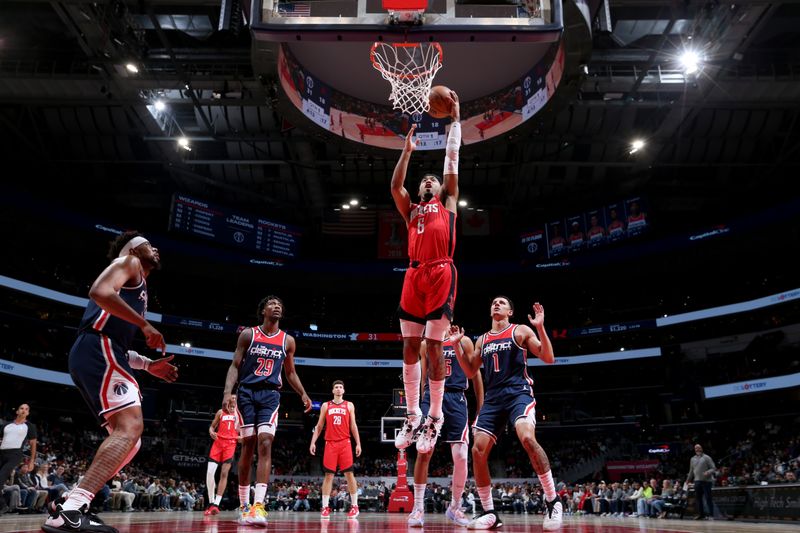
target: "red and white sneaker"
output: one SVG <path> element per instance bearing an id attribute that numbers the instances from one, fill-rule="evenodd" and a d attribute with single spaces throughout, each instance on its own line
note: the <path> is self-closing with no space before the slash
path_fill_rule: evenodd
<path id="1" fill-rule="evenodd" d="M 355 506 L 352 506 L 347 514 L 347 518 L 349 519 L 353 519 L 357 518 L 360 513 L 359 514 L 359 509 L 357 505 L 353 505 Z"/>
<path id="2" fill-rule="evenodd" d="M 210 516 L 219 514 L 220 511 L 217 505 L 213 504 L 212 504 L 205 510 L 204 515 L 206 516 Z"/>
<path id="3" fill-rule="evenodd" d="M 330 507 L 324 507 L 321 512 L 320 517 L 322 519 L 329 519 L 330 517 L 331 511 Z"/>

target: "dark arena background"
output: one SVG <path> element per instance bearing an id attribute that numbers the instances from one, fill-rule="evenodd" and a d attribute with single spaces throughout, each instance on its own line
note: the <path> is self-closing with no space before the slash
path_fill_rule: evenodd
<path id="1" fill-rule="evenodd" d="M 448 121 L 392 110 L 388 85 L 369 61 L 372 42 L 442 43 L 442 67 L 433 81 L 460 94 L 462 128 L 455 256 L 458 278 L 454 320 L 473 340 L 491 328 L 491 298 L 506 294 L 517 306 L 511 321 L 524 324 L 534 302 L 543 304 L 557 363 L 528 359 L 536 400 L 536 438 L 548 453 L 568 532 L 798 531 L 800 516 L 800 234 L 800 4 L 787 0 L 682 1 L 650 0 L 431 0 L 409 14 L 372 0 L 8 0 L 0 2 L 0 417 L 10 424 L 24 403 L 36 428 L 36 486 L 25 486 L 21 465 L 31 460 L 30 440 L 23 443 L 24 460 L 9 466 L 0 504 L 0 532 L 39 532 L 50 504 L 79 481 L 107 433 L 99 427 L 68 373 L 67 360 L 95 277 L 107 266 L 108 243 L 125 230 L 141 230 L 159 250 L 163 267 L 148 278 L 148 319 L 163 335 L 180 375 L 174 384 L 135 370 L 143 397 L 144 430 L 140 452 L 92 501 L 92 511 L 123 533 L 256 531 L 238 523 L 238 449 L 218 515 L 205 516 L 209 426 L 221 404 L 226 374 L 242 327 L 256 326 L 256 304 L 268 294 L 286 302 L 281 327 L 296 337 L 296 370 L 314 406 L 305 414 L 299 396 L 284 382 L 267 499 L 267 531 L 407 533 L 410 501 L 392 501 L 398 478 L 398 453 L 391 441 L 405 413 L 398 303 L 408 260 L 406 229 L 392 202 L 389 183 L 410 124 L 419 126 L 406 184 L 413 197 L 424 171 L 442 172 Z M 308 452 L 314 426 L 337 378 L 354 404 L 364 452 L 355 461 L 361 515 L 351 520 L 343 476 L 334 477 L 336 513 L 320 521 L 322 457 Z M 542 486 L 514 430 L 505 430 L 489 457 L 494 505 L 507 531 L 541 531 L 544 508 Z M 424 503 L 427 531 L 463 531 L 443 514 L 450 499 L 451 453 L 443 443 L 434 451 Z M 694 484 L 686 478 L 697 443 L 716 463 L 709 519 L 698 521 Z M 633 486 L 645 480 L 677 488 L 664 507 L 637 506 Z M 482 512 L 470 458 L 469 477 L 461 503 L 468 517 Z M 152 359 L 160 357 L 138 333 L 133 348 Z M 310 510 L 295 505 L 300 488 L 307 487 Z M 410 487 L 417 450 L 407 455 Z M 610 500 L 616 483 L 624 499 Z"/>

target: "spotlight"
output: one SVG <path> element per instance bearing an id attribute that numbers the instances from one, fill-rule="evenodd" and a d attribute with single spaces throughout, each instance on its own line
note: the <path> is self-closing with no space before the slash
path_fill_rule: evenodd
<path id="1" fill-rule="evenodd" d="M 351 206 L 348 204 L 342 204 L 342 209 L 349 210 Z"/>
<path id="2" fill-rule="evenodd" d="M 189 140 L 185 137 L 180 137 L 177 141 L 180 147 L 188 151 L 191 151 L 191 148 L 189 144 Z"/>
<path id="3" fill-rule="evenodd" d="M 631 148 L 629 152 L 631 154 L 633 154 L 640 150 L 645 146 L 645 142 L 644 141 L 640 139 L 635 139 L 631 144 Z"/>
<path id="4" fill-rule="evenodd" d="M 699 67 L 700 58 L 696 52 L 690 50 L 686 50 L 679 59 L 683 67 L 685 74 L 692 74 L 698 71 Z"/>
<path id="5" fill-rule="evenodd" d="M 159 99 L 154 102 L 154 106 L 157 111 L 163 111 L 166 107 L 165 103 L 161 100 Z"/>
<path id="6" fill-rule="evenodd" d="M 354 206 L 360 205 L 359 204 L 359 200 L 355 199 L 351 199 L 349 202 L 349 205 Z"/>
<path id="7" fill-rule="evenodd" d="M 458 205 L 461 207 L 465 207 L 469 204 L 468 203 L 467 201 L 462 199 L 463 200 L 459 200 Z"/>
<path id="8" fill-rule="evenodd" d="M 128 62 L 125 66 L 128 71 L 133 74 L 137 74 L 139 72 L 139 68 L 133 63 Z"/>

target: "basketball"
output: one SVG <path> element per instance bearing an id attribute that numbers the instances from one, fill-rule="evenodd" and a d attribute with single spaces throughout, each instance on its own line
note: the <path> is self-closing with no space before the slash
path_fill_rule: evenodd
<path id="1" fill-rule="evenodd" d="M 431 88 L 429 99 L 430 105 L 428 114 L 435 118 L 446 118 L 450 116 L 453 103 L 453 101 L 450 95 L 450 89 L 447 87 L 442 85 L 438 85 Z"/>

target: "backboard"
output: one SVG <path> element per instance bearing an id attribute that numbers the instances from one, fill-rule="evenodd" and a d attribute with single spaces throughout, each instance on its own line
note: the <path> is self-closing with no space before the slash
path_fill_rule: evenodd
<path id="1" fill-rule="evenodd" d="M 401 429 L 406 419 L 405 417 L 381 417 L 380 437 L 381 443 L 394 443 L 397 435 Z"/>

